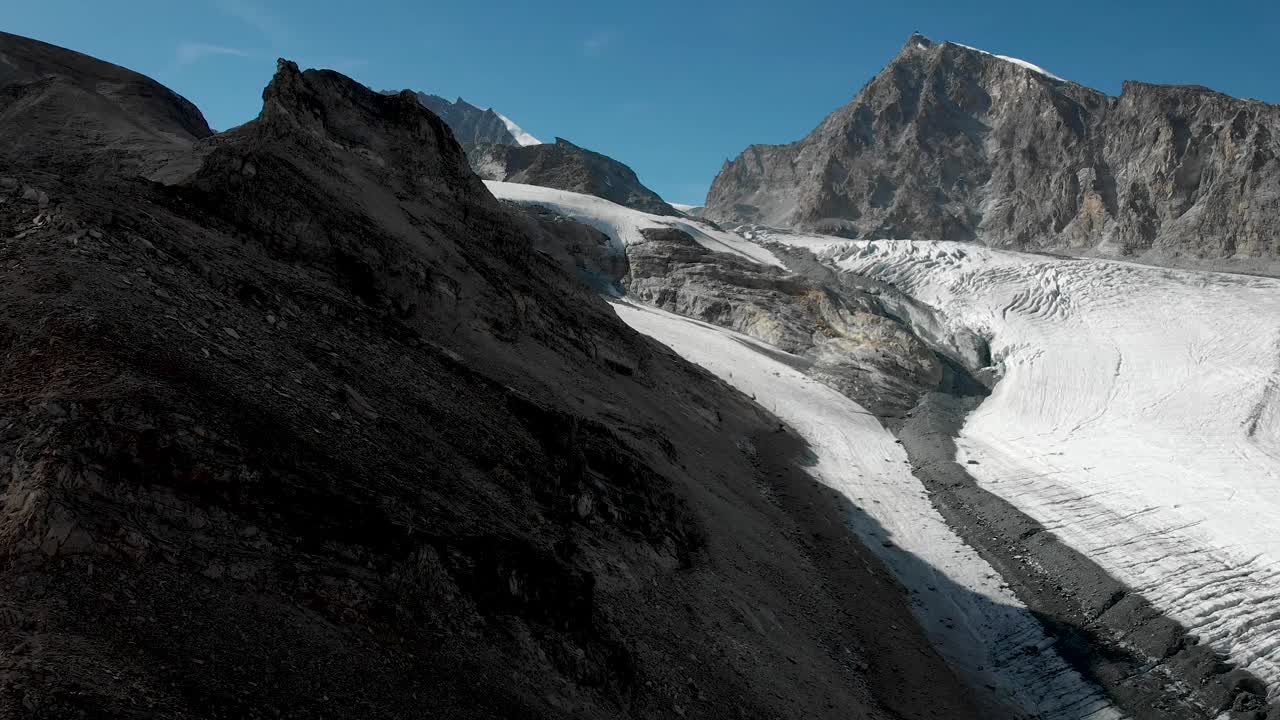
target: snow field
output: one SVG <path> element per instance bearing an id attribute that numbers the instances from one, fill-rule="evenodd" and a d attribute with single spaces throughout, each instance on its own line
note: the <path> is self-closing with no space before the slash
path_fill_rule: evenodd
<path id="1" fill-rule="evenodd" d="M 634 210 L 594 196 L 531 185 L 493 181 L 485 181 L 486 186 L 495 197 L 525 205 L 541 206 L 569 218 L 596 228 L 613 239 L 615 253 L 623 254 L 627 244 L 642 241 L 641 229 L 669 227 L 685 231 L 698 243 L 714 251 L 732 254 L 757 263 L 782 267 L 782 263 L 769 251 L 733 233 L 715 230 L 711 227 L 686 218 L 656 215 Z"/>
<path id="2" fill-rule="evenodd" d="M 884 280 L 942 311 L 948 322 L 986 335 L 1003 375 L 992 396 L 970 417 L 957 440 L 960 462 L 977 461 L 969 470 L 982 486 L 1008 500 L 1217 649 L 1268 683 L 1274 700 L 1280 684 L 1280 281 L 1209 273 L 1181 272 L 1108 261 L 1062 259 L 1003 252 L 969 244 L 877 240 L 830 246 L 824 255 L 835 267 Z"/>
<path id="3" fill-rule="evenodd" d="M 933 507 L 921 483 L 912 474 L 904 450 L 874 416 L 844 396 L 775 358 L 781 351 L 742 334 L 645 306 L 619 301 L 612 304 L 623 321 L 733 385 L 782 419 L 808 442 L 817 460 L 808 470 L 816 480 L 839 492 L 861 510 L 850 516 L 850 527 L 911 592 L 913 611 L 934 644 L 953 667 L 977 689 L 994 688 L 988 701 L 1012 707 L 1013 717 L 1052 720 L 1104 720 L 1123 717 L 1100 692 L 1087 683 L 1057 655 L 1043 629 L 975 550 L 962 542 Z M 1033 646 L 1041 652 L 1025 652 Z"/>

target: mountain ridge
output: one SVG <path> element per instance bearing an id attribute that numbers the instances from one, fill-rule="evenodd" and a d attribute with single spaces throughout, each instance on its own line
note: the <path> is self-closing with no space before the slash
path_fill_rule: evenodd
<path id="1" fill-rule="evenodd" d="M 1280 106 L 1234 98 L 1205 88 L 1126 81 L 1117 97 L 1028 67 L 1028 63 L 913 34 L 900 52 L 845 105 L 830 113 L 807 137 L 782 145 L 753 145 L 723 165 L 707 196 L 707 217 L 721 223 L 756 223 L 858 237 L 975 240 L 997 247 L 1138 258 L 1167 265 L 1228 260 L 1274 267 L 1280 247 L 1275 240 L 1280 224 L 1280 192 L 1269 190 L 1280 177 Z"/>
<path id="2" fill-rule="evenodd" d="M 279 62 L 256 120 L 202 139 L 129 136 L 133 152 L 168 151 L 188 171 L 169 183 L 152 182 L 98 154 L 92 140 L 57 132 L 73 107 L 3 115 L 4 129 L 35 140 L 37 153 L 0 148 L 0 225 L 14 234 L 0 245 L 0 558 L 0 641 L 7 647 L 0 717 L 258 718 L 265 717 L 459 718 L 914 717 L 977 718 L 972 697 L 927 641 L 902 589 L 844 529 L 849 510 L 802 470 L 806 446 L 757 403 L 628 327 L 558 257 L 600 239 L 584 226 L 538 219 L 500 204 L 473 173 L 449 125 L 408 93 L 378 94 L 339 73 Z M 160 122 L 169 106 L 81 107 L 80 120 Z M 28 47 L 0 36 L 0 53 Z M 0 98 L 27 85 L 0 82 Z"/>

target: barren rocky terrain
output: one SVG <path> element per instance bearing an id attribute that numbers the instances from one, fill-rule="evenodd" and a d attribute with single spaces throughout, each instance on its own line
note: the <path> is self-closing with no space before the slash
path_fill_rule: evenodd
<path id="1" fill-rule="evenodd" d="M 1203 87 L 1126 82 L 1119 97 L 1108 96 L 1020 61 L 913 34 L 896 57 L 846 105 L 830 114 L 807 137 L 787 145 L 752 145 L 723 167 L 709 191 L 705 216 L 723 224 L 755 223 L 851 237 L 975 241 L 1001 248 L 1134 258 L 1155 264 L 1277 273 L 1280 202 L 1280 106 L 1230 97 Z"/>
<path id="2" fill-rule="evenodd" d="M 142 77 L 67 50 L 0 34 L 0 230 L 0 381 L 0 679 L 0 716 L 18 718 L 489 717 L 978 718 L 972 697 L 919 630 L 901 588 L 844 528 L 845 503 L 801 470 L 805 445 L 752 400 L 625 326 L 578 275 L 564 247 L 591 242 L 589 232 L 506 210 L 486 191 L 446 124 L 408 93 L 382 96 L 338 74 L 280 63 L 256 120 L 229 133 L 211 136 L 193 105 Z"/>

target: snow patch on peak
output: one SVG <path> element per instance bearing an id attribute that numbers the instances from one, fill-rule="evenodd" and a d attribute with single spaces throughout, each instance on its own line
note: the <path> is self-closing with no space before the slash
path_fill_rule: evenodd
<path id="1" fill-rule="evenodd" d="M 1067 82 L 1067 80 L 1034 64 L 1018 58 L 996 54 L 970 46 L 959 43 L 948 41 L 948 43 L 954 45 L 1002 60 L 1019 66 L 1041 75 L 1060 82 Z"/>
<path id="2" fill-rule="evenodd" d="M 542 141 L 527 132 L 509 118 L 495 110 L 495 114 L 499 117 L 519 145 L 524 146 L 538 145 L 543 144 Z"/>

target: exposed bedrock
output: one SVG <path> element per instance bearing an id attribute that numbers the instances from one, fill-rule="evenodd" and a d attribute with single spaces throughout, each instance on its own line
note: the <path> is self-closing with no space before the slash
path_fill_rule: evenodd
<path id="1" fill-rule="evenodd" d="M 943 377 L 943 362 L 904 325 L 887 316 L 873 297 L 866 293 L 818 282 L 804 275 L 761 265 L 703 247 L 682 230 L 657 228 L 642 230 L 644 241 L 627 246 L 629 269 L 625 284 L 628 295 L 672 312 L 742 332 L 802 358 L 810 375 L 840 391 L 876 414 L 902 414 L 924 392 L 937 386 Z"/>
<path id="2" fill-rule="evenodd" d="M 846 105 L 834 111 L 805 138 L 786 145 L 753 145 L 725 164 L 708 193 L 705 216 L 722 223 L 752 223 L 813 230 L 850 237 L 968 240 L 1005 248 L 1131 257 L 1168 265 L 1214 265 L 1226 269 L 1280 271 L 1280 106 L 1226 96 L 1201 87 L 1126 82 L 1116 98 L 988 53 L 914 35 L 891 62 Z"/>

